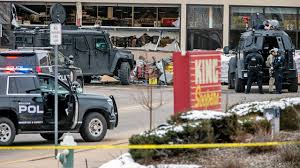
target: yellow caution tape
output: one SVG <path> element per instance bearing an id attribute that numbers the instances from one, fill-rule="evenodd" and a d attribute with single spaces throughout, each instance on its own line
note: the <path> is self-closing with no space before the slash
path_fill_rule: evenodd
<path id="1" fill-rule="evenodd" d="M 57 150 L 64 149 L 116 149 L 189 149 L 210 148 L 230 148 L 245 147 L 266 146 L 275 146 L 293 144 L 300 144 L 300 141 L 288 141 L 286 142 L 266 142 L 244 143 L 225 143 L 203 144 L 171 144 L 157 145 L 153 144 L 137 145 L 101 145 L 85 146 L 87 145 L 79 146 L 0 146 L 0 150 L 50 150 L 59 149 Z"/>

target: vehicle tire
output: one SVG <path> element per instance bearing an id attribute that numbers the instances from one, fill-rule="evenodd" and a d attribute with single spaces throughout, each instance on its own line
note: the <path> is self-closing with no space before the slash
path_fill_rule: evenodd
<path id="1" fill-rule="evenodd" d="M 40 133 L 41 137 L 49 141 L 54 141 L 55 137 L 54 133 Z M 58 133 L 58 139 L 60 139 L 63 135 L 63 133 Z"/>
<path id="2" fill-rule="evenodd" d="M 92 76 L 84 76 L 84 83 L 91 83 L 92 78 L 90 77 Z"/>
<path id="3" fill-rule="evenodd" d="M 228 72 L 228 89 L 234 89 L 235 87 L 234 79 L 235 77 L 235 73 L 232 73 Z"/>
<path id="4" fill-rule="evenodd" d="M 14 123 L 8 118 L 4 117 L 0 117 L 0 145 L 3 146 L 7 146 L 12 144 L 15 138 L 16 133 L 16 129 Z"/>
<path id="5" fill-rule="evenodd" d="M 239 93 L 246 91 L 245 90 L 245 85 L 242 79 L 238 78 L 238 74 L 236 69 L 235 76 L 235 87 L 234 87 L 236 92 Z"/>
<path id="6" fill-rule="evenodd" d="M 298 90 L 298 78 L 294 78 L 293 80 L 292 78 L 290 85 L 288 87 L 288 91 L 291 92 L 297 92 Z"/>
<path id="7" fill-rule="evenodd" d="M 84 118 L 84 119 L 80 129 L 80 134 L 83 139 L 87 142 L 95 142 L 100 141 L 105 137 L 107 130 L 107 123 L 103 115 L 100 114 L 96 112 L 94 112 L 89 114 Z"/>
<path id="8" fill-rule="evenodd" d="M 122 85 L 129 85 L 130 83 L 130 66 L 128 62 L 122 62 L 120 66 L 119 73 L 118 72 L 120 80 Z"/>

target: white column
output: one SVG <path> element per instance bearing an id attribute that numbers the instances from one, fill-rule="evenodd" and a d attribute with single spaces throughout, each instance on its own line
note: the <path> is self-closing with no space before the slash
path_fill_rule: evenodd
<path id="1" fill-rule="evenodd" d="M 82 5 L 80 1 L 78 1 L 80 0 L 76 1 L 76 26 L 80 27 L 81 25 L 82 27 Z"/>
<path id="2" fill-rule="evenodd" d="M 181 16 L 180 20 L 181 22 L 180 26 L 181 30 L 180 35 L 180 42 L 181 54 L 184 55 L 186 54 L 186 33 L 187 35 L 186 26 L 187 26 L 186 23 L 186 0 L 182 0 L 181 7 Z"/>
<path id="3" fill-rule="evenodd" d="M 209 8 L 209 28 L 213 28 L 213 8 L 211 5 Z"/>
<path id="4" fill-rule="evenodd" d="M 230 13 L 229 6 L 229 2 L 227 1 L 226 0 L 224 4 L 223 15 L 223 47 L 226 46 L 230 45 L 229 44 L 229 20 L 230 16 L 229 18 Z"/>

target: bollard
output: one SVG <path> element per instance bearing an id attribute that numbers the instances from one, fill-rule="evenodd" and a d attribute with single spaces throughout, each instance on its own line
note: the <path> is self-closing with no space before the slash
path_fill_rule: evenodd
<path id="1" fill-rule="evenodd" d="M 74 166 L 74 150 L 72 149 L 66 149 L 59 153 L 57 154 L 56 159 L 60 161 L 60 162 L 63 166 L 63 168 L 73 168 Z M 76 146 L 77 144 L 74 140 L 73 136 L 71 136 L 68 132 L 64 137 L 63 141 L 59 144 L 62 146 Z"/>
<path id="2" fill-rule="evenodd" d="M 274 108 L 269 108 L 264 110 L 264 115 L 267 119 L 267 120 L 271 122 L 272 130 L 271 135 L 273 139 L 273 136 L 279 133 L 280 129 L 280 109 L 277 107 L 272 107 Z"/>

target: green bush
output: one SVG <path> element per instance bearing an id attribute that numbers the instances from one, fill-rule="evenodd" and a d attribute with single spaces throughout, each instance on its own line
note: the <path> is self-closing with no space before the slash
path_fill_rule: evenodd
<path id="1" fill-rule="evenodd" d="M 225 117 L 221 119 L 217 120 L 211 120 L 213 129 L 214 129 L 214 133 L 215 141 L 218 142 L 232 142 L 234 137 L 236 136 L 238 131 L 240 127 L 238 123 L 238 120 L 236 115 L 230 115 L 232 116 Z"/>
<path id="2" fill-rule="evenodd" d="M 283 130 L 299 130 L 300 126 L 300 106 L 298 105 L 299 106 L 288 107 L 281 111 L 280 120 L 280 129 Z"/>
<path id="3" fill-rule="evenodd" d="M 149 132 L 143 135 L 135 135 L 130 138 L 128 142 L 132 145 L 139 144 L 177 144 L 200 143 L 214 143 L 213 133 L 213 129 L 211 125 L 210 121 L 202 121 L 201 123 L 190 125 L 183 126 L 183 131 L 179 132 L 172 130 L 168 131 L 165 135 L 161 136 L 153 135 Z M 139 150 L 133 149 L 129 151 L 134 159 L 146 159 L 144 160 L 153 159 L 157 159 L 162 157 L 166 157 L 175 156 L 182 152 L 191 151 L 188 149 L 163 149 Z"/>

